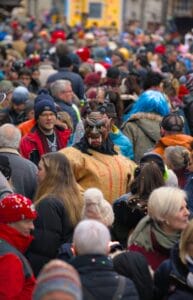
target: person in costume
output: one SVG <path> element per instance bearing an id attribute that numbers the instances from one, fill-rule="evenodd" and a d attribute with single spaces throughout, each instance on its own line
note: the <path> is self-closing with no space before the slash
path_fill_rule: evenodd
<path id="1" fill-rule="evenodd" d="M 135 164 L 129 159 L 116 152 L 114 145 L 109 135 L 111 127 L 111 119 L 107 117 L 104 109 L 104 112 L 100 111 L 93 111 L 87 114 L 84 123 L 85 131 L 84 135 L 79 142 L 70 147 L 60 150 L 61 153 L 65 154 L 70 161 L 71 161 L 75 176 L 78 183 L 83 191 L 91 187 L 95 187 L 99 189 L 103 192 L 105 198 L 111 203 L 120 196 L 128 191 L 128 187 L 132 176 Z"/>

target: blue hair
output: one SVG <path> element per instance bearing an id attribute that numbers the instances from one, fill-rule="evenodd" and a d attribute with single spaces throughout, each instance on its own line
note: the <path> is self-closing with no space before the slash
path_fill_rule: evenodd
<path id="1" fill-rule="evenodd" d="M 154 113 L 164 116 L 170 113 L 170 110 L 169 105 L 166 98 L 165 98 L 164 94 L 158 91 L 152 90 L 147 90 L 141 94 L 136 102 L 131 109 L 127 114 L 123 115 L 123 121 L 127 121 L 130 117 L 132 115 L 140 112 L 149 113 Z"/>

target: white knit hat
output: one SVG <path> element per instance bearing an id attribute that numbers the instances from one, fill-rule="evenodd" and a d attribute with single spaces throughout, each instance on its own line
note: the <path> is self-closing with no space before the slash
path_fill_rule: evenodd
<path id="1" fill-rule="evenodd" d="M 106 200 L 104 198 L 103 194 L 99 189 L 95 188 L 90 188 L 85 191 L 84 195 L 84 199 L 83 218 L 86 219 L 95 219 L 101 222 L 109 228 L 112 224 L 114 220 L 114 215 L 112 207 L 110 203 Z"/>

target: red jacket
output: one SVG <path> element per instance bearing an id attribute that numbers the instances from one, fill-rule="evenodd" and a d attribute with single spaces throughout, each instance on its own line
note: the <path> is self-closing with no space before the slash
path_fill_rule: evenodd
<path id="1" fill-rule="evenodd" d="M 48 153 L 49 151 L 45 136 L 39 131 L 37 127 L 34 127 L 31 132 L 22 137 L 20 145 L 20 152 L 22 156 L 33 161 L 37 165 L 42 155 Z M 66 147 L 71 134 L 71 130 L 67 129 L 61 129 L 55 126 L 54 130 L 55 132 L 57 141 L 58 149 L 59 150 Z"/>
<path id="2" fill-rule="evenodd" d="M 7 253 L 2 255 L 0 253 L 0 300 L 32 300 L 32 294 L 35 284 L 35 280 L 32 270 L 30 276 L 25 276 L 24 271 L 23 263 L 19 256 L 12 252 Z M 0 240 L 4 240 L 13 247 L 17 249 L 20 253 L 24 253 L 33 239 L 31 236 L 25 237 L 15 229 L 5 224 L 0 224 Z M 1 249 L 1 242 L 0 247 Z"/>

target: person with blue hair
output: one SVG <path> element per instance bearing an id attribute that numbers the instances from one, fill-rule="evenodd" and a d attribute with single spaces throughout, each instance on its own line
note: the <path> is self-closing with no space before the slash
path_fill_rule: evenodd
<path id="1" fill-rule="evenodd" d="M 123 132 L 131 141 L 133 145 L 135 155 L 134 159 L 137 163 L 146 151 L 150 151 L 154 147 L 155 143 L 159 140 L 160 136 L 160 127 L 159 125 L 162 119 L 165 115 L 169 114 L 170 110 L 169 104 L 165 96 L 160 90 L 160 84 L 163 78 L 160 73 L 150 71 L 148 74 L 144 82 L 144 92 L 140 95 L 138 99 L 129 112 L 125 115 L 123 117 L 124 122 L 121 128 Z"/>

